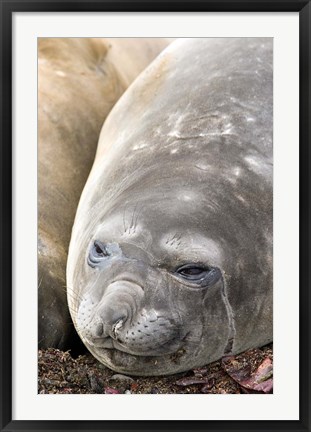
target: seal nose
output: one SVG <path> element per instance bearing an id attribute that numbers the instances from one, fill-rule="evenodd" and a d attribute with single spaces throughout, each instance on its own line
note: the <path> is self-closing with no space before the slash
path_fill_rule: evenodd
<path id="1" fill-rule="evenodd" d="M 105 305 L 99 309 L 96 319 L 97 323 L 94 327 L 93 333 L 95 338 L 105 337 L 109 336 L 114 339 L 117 339 L 117 331 L 124 325 L 127 320 L 127 311 L 124 309 L 116 310 L 109 306 L 111 305 Z"/>
<path id="2" fill-rule="evenodd" d="M 94 344 L 111 343 L 107 339 L 111 339 L 120 341 L 124 339 L 124 335 L 126 332 L 127 323 L 131 322 L 141 304 L 143 295 L 143 291 L 140 286 L 128 281 L 117 281 L 110 284 L 107 288 L 105 293 L 97 307 L 92 320 L 89 326 L 89 335 Z"/>

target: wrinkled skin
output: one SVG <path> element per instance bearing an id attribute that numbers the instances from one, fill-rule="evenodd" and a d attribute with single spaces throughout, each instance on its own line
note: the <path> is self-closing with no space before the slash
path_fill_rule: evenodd
<path id="1" fill-rule="evenodd" d="M 114 370 L 134 375 L 161 375 L 179 372 L 214 361 L 227 354 L 235 354 L 250 348 L 261 346 L 272 340 L 272 57 L 272 39 L 221 39 L 186 40 L 173 42 L 139 77 L 118 102 L 107 119 L 102 130 L 95 162 L 79 203 L 71 240 L 67 267 L 68 301 L 73 321 L 82 340 L 95 357 Z"/>
<path id="2" fill-rule="evenodd" d="M 66 297 L 66 270 L 67 254 L 73 221 L 80 195 L 92 165 L 102 124 L 112 107 L 132 81 L 156 56 L 169 42 L 159 39 L 118 39 L 66 38 L 40 38 L 38 44 L 38 278 L 39 291 L 38 296 L 39 348 L 55 347 L 63 349 L 73 348 L 75 331 L 69 314 Z"/>

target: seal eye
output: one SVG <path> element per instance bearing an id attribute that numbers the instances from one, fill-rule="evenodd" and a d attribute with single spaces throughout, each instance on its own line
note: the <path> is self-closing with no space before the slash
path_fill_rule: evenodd
<path id="1" fill-rule="evenodd" d="M 102 260 L 110 255 L 105 245 L 101 242 L 96 240 L 91 247 L 87 261 L 90 266 L 94 268 L 96 265 L 100 264 Z"/>
<path id="2" fill-rule="evenodd" d="M 206 274 L 211 270 L 200 266 L 189 264 L 191 265 L 185 265 L 177 269 L 176 273 L 177 273 L 186 279 L 187 279 L 191 281 L 198 281 L 204 279 L 206 275 Z"/>
<path id="3" fill-rule="evenodd" d="M 219 269 L 215 267 L 208 267 L 203 265 L 195 264 L 187 264 L 178 268 L 175 272 L 178 276 L 191 283 L 199 285 L 200 287 L 204 287 L 209 286 L 217 282 L 221 277 L 221 273 Z"/>
<path id="4" fill-rule="evenodd" d="M 183 270 L 182 270 L 178 272 L 184 276 L 189 277 L 195 277 L 200 275 L 205 272 L 205 270 L 200 268 L 194 267 L 190 268 L 187 268 Z"/>
<path id="5" fill-rule="evenodd" d="M 97 241 L 95 241 L 94 244 L 94 251 L 98 256 L 102 256 L 102 257 L 107 255 L 105 248 L 102 244 Z"/>

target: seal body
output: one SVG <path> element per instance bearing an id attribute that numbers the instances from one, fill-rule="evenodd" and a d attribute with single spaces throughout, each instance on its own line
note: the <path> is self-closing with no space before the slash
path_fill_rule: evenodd
<path id="1" fill-rule="evenodd" d="M 169 42 L 159 39 L 107 39 L 77 38 L 40 38 L 38 44 L 38 283 L 39 287 L 38 300 L 39 346 L 66 349 L 73 346 L 67 344 L 74 330 L 69 314 L 66 297 L 66 272 L 67 252 L 75 213 L 82 190 L 93 162 L 100 130 L 104 120 L 114 104 L 133 80 Z"/>
<path id="2" fill-rule="evenodd" d="M 68 287 L 68 301 L 73 321 L 83 341 L 96 358 L 114 370 L 134 375 L 162 375 L 184 371 L 251 348 L 261 346 L 272 340 L 272 93 L 272 38 L 223 38 L 219 39 L 193 39 L 173 42 L 144 72 L 120 99 L 108 117 L 101 132 L 96 158 L 79 204 L 71 239 L 67 269 Z"/>

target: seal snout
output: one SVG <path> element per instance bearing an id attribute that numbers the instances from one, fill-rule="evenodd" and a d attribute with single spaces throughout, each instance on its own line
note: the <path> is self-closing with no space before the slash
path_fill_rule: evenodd
<path id="1" fill-rule="evenodd" d="M 96 349 L 106 348 L 119 350 L 134 355 L 146 356 L 155 355 L 160 355 L 173 352 L 180 346 L 180 331 L 178 323 L 173 318 L 163 311 L 147 306 L 144 289 L 134 282 L 124 281 L 116 281 L 108 285 L 100 302 L 90 308 L 89 303 L 85 302 L 78 315 L 84 318 L 79 324 L 83 324 L 82 332 L 83 338 L 88 345 Z M 87 319 L 85 316 L 85 311 L 89 311 Z"/>
<path id="2" fill-rule="evenodd" d="M 107 288 L 102 299 L 97 306 L 89 327 L 91 339 L 97 344 L 100 344 L 101 340 L 106 338 L 110 338 L 116 341 L 120 339 L 122 333 L 128 321 L 131 321 L 133 316 L 140 305 L 143 295 L 143 291 L 139 285 L 126 281 L 118 281 L 110 284 Z"/>

